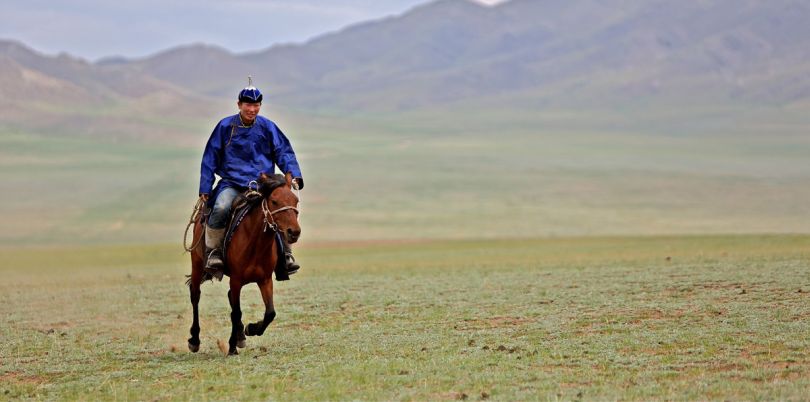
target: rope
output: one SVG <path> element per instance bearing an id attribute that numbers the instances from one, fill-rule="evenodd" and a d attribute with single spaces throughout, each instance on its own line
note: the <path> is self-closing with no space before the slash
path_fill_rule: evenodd
<path id="1" fill-rule="evenodd" d="M 198 239 L 194 240 L 192 237 L 193 243 L 191 247 L 187 247 L 187 239 L 189 230 L 196 222 L 200 217 L 201 213 L 205 206 L 205 204 L 201 196 L 196 203 L 193 210 L 188 223 L 185 229 L 183 239 L 183 245 L 186 252 L 191 252 L 198 247 L 202 239 L 204 234 L 204 229 L 201 233 Z"/>
<path id="2" fill-rule="evenodd" d="M 300 214 L 302 210 L 301 206 L 303 204 L 301 196 L 301 190 L 298 185 L 297 181 L 293 181 L 292 188 L 295 192 L 298 198 L 298 204 L 299 206 L 297 210 L 300 216 Z"/>

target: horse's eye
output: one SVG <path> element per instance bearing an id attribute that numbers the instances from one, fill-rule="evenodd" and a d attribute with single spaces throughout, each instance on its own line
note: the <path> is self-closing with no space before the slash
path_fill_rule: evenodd
<path id="1" fill-rule="evenodd" d="M 276 200 L 272 200 L 272 204 L 274 205 L 278 205 L 278 202 Z"/>

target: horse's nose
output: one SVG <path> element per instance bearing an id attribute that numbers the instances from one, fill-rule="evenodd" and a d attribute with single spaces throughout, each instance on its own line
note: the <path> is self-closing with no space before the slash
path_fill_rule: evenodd
<path id="1" fill-rule="evenodd" d="M 287 231 L 287 236 L 290 243 L 293 243 L 297 241 L 301 233 L 301 229 L 296 229 L 288 228 Z"/>

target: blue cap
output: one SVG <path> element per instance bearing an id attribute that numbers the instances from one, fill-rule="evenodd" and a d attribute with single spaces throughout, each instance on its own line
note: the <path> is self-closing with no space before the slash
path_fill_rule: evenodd
<path id="1" fill-rule="evenodd" d="M 258 103 L 262 102 L 263 96 L 259 89 L 252 86 L 248 86 L 240 91 L 238 98 L 239 102 L 252 103 Z"/>

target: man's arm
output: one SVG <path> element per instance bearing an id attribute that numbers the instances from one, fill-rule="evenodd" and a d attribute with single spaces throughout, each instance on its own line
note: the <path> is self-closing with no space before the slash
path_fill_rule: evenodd
<path id="1" fill-rule="evenodd" d="M 271 138 L 275 152 L 275 162 L 281 170 L 282 173 L 290 172 L 295 180 L 298 184 L 299 189 L 303 189 L 303 179 L 299 164 L 294 151 L 290 142 L 280 129 L 274 124 L 270 124 Z"/>
<path id="2" fill-rule="evenodd" d="M 206 194 L 204 195 L 210 194 L 214 181 L 214 173 L 220 162 L 220 157 L 222 146 L 222 125 L 218 124 L 214 129 L 207 143 L 202 157 L 200 181 L 199 192 L 200 195 Z"/>

